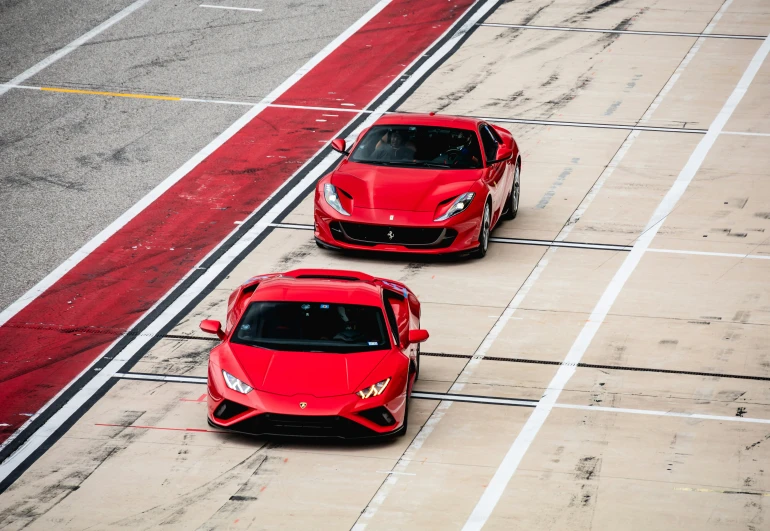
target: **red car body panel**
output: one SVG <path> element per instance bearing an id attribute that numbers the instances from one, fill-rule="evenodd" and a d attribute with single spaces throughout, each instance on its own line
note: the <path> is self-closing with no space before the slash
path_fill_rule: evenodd
<path id="1" fill-rule="evenodd" d="M 513 170 L 521 161 L 518 146 L 509 131 L 477 119 L 433 115 L 391 114 L 380 118 L 372 126 L 391 125 L 439 126 L 475 131 L 481 147 L 482 141 L 479 132 L 481 126 L 487 125 L 495 130 L 505 146 L 512 150 L 512 157 L 506 161 L 490 164 L 481 148 L 483 167 L 478 169 L 445 169 L 384 166 L 354 162 L 346 156 L 332 172 L 320 180 L 316 187 L 314 204 L 315 238 L 324 246 L 343 249 L 436 254 L 471 251 L 478 247 L 484 206 L 488 200 L 492 207 L 491 228 L 497 225 L 513 182 Z M 344 231 L 344 225 L 339 224 L 375 225 L 394 229 L 407 228 L 444 229 L 457 232 L 450 244 L 441 243 L 422 245 L 399 245 L 386 242 L 361 244 Z M 477 194 L 466 210 L 444 221 L 435 221 L 448 207 L 447 201 L 471 191 Z M 324 186 L 328 182 L 340 190 L 340 204 L 351 216 L 343 215 L 330 206 L 324 198 Z M 370 129 L 365 129 L 348 151 L 351 153 Z"/>
<path id="2" fill-rule="evenodd" d="M 208 377 L 208 420 L 213 426 L 244 432 L 283 435 L 377 436 L 394 434 L 405 428 L 407 400 L 416 376 L 413 369 L 417 361 L 417 345 L 408 343 L 409 331 L 419 329 L 420 303 L 404 284 L 355 272 L 335 270 L 296 270 L 286 273 L 253 277 L 233 291 L 228 302 L 227 323 L 222 343 L 210 352 Z M 388 331 L 399 336 L 400 347 L 392 339 L 390 349 L 345 354 L 272 350 L 230 342 L 235 327 L 247 306 L 254 301 L 286 301 L 354 304 L 376 306 L 384 310 L 384 304 L 391 304 L 398 330 L 391 330 L 390 319 L 385 319 Z M 358 391 L 388 378 L 392 378 L 382 394 L 363 399 L 356 395 Z M 244 394 L 228 388 L 222 373 L 223 369 L 254 389 Z M 394 420 L 391 425 L 381 425 L 361 414 L 384 407 Z M 217 415 L 224 403 L 225 414 L 232 403 L 238 413 L 223 419 Z M 326 424 L 313 424 L 317 419 L 334 423 L 344 429 L 332 432 Z M 393 297 L 384 302 L 383 291 Z M 275 419 L 264 425 L 267 417 Z M 282 422 L 289 426 L 275 427 Z M 302 426 L 311 430 L 298 430 Z"/>

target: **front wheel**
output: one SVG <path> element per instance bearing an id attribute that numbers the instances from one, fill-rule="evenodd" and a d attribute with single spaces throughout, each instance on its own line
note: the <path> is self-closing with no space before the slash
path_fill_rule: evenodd
<path id="1" fill-rule="evenodd" d="M 479 247 L 474 251 L 473 255 L 477 258 L 483 258 L 486 254 L 488 249 L 491 223 L 491 206 L 488 201 L 485 205 L 482 221 L 479 237 Z"/>
<path id="2" fill-rule="evenodd" d="M 514 177 L 512 185 L 503 210 L 502 219 L 507 220 L 511 220 L 516 218 L 518 212 L 520 197 L 520 166 L 517 162 L 514 172 Z"/>

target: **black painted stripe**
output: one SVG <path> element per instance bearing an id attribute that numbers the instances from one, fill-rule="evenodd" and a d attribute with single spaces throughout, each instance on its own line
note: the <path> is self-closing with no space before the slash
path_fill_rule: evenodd
<path id="1" fill-rule="evenodd" d="M 635 367 L 585 363 L 582 362 L 575 365 L 581 368 L 590 368 L 610 370 L 625 371 L 650 372 L 654 373 L 698 376 L 747 380 L 762 381 L 770 381 L 770 377 L 763 376 L 745 375 L 679 370 L 642 367 Z M 480 358 L 483 361 L 497 361 L 515 363 L 537 364 L 558 366 L 564 363 L 559 361 L 487 356 Z M 474 355 L 442 353 L 421 352 L 421 356 L 472 359 Z"/>
<path id="2" fill-rule="evenodd" d="M 661 127 L 626 124 L 611 124 L 587 122 L 559 121 L 500 117 L 480 116 L 467 116 L 465 117 L 494 122 L 533 125 L 556 126 L 585 128 L 653 132 L 677 133 L 704 134 L 708 131 L 706 129 Z"/>
<path id="3" fill-rule="evenodd" d="M 766 36 L 740 34 L 711 34 L 684 32 L 656 31 L 602 29 L 598 28 L 582 28 L 559 26 L 545 26 L 525 24 L 491 23 L 479 23 L 478 26 L 487 27 L 499 27 L 517 29 L 554 31 L 566 31 L 590 33 L 621 34 L 649 36 L 664 36 L 677 37 L 731 39 L 748 40 L 764 40 Z"/>

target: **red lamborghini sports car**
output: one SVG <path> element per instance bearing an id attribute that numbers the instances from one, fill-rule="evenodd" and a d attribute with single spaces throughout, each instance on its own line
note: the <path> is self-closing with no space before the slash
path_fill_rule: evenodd
<path id="1" fill-rule="evenodd" d="M 519 207 L 521 158 L 516 142 L 508 131 L 480 120 L 447 116 L 391 114 L 382 117 L 360 135 L 349 151 L 343 139 L 333 140 L 332 147 L 346 156 L 335 170 L 320 180 L 315 190 L 315 237 L 319 246 L 332 249 L 372 250 L 432 254 L 468 252 L 482 258 L 487 252 L 490 231 L 503 219 L 515 219 Z"/>
<path id="2" fill-rule="evenodd" d="M 215 334 L 223 341 L 211 351 L 208 369 L 208 421 L 214 427 L 252 434 L 350 438 L 403 435 L 407 429 L 408 401 L 412 387 L 419 374 L 419 344 L 428 338 L 428 332 L 420 329 L 420 302 L 404 284 L 351 271 L 306 269 L 255 277 L 238 287 L 229 297 L 225 330 L 218 321 L 205 320 L 199 325 L 204 332 Z"/>

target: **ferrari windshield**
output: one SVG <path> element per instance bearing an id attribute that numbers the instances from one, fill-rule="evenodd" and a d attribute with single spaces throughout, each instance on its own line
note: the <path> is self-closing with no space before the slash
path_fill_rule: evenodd
<path id="1" fill-rule="evenodd" d="M 358 144 L 349 159 L 354 162 L 406 167 L 415 167 L 465 169 L 482 168 L 482 163 L 477 134 L 472 130 L 430 126 L 390 125 L 373 126 Z"/>
<path id="2" fill-rule="evenodd" d="M 371 306 L 327 303 L 283 302 L 253 302 L 248 307 L 231 338 L 231 342 L 275 350 L 336 353 L 347 353 L 378 350 L 390 348 L 386 327 L 382 311 L 379 307 Z"/>

